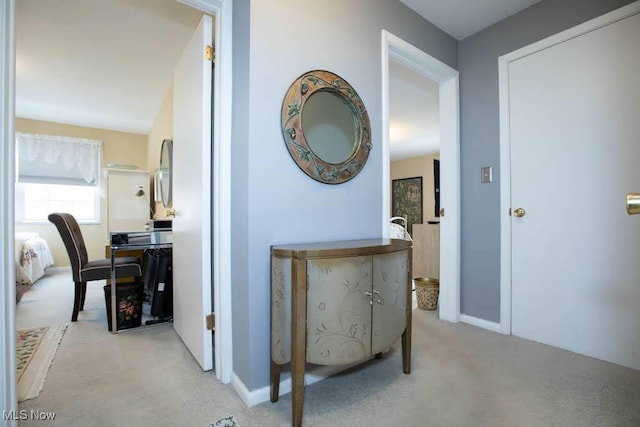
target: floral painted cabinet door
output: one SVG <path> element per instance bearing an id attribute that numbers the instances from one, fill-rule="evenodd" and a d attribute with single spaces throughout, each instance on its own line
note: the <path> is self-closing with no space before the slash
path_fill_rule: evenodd
<path id="1" fill-rule="evenodd" d="M 408 299 L 407 283 L 411 283 L 408 262 L 408 251 L 401 251 L 373 256 L 372 275 L 372 346 L 371 353 L 376 354 L 384 351 L 394 343 L 403 333 L 407 327 L 407 311 L 411 312 L 411 303 Z"/>
<path id="2" fill-rule="evenodd" d="M 307 347 L 306 358 L 307 362 L 324 365 L 345 364 L 362 360 L 371 355 L 372 273 L 372 256 L 357 257 L 307 260 L 308 289 L 307 294 Z"/>

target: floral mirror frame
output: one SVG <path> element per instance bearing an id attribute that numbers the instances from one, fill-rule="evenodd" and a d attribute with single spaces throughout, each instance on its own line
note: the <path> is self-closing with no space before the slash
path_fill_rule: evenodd
<path id="1" fill-rule="evenodd" d="M 362 169 L 366 163 L 371 149 L 371 132 L 369 118 L 363 102 L 351 85 L 339 76 L 331 72 L 322 70 L 314 70 L 305 73 L 296 79 L 287 91 L 283 101 L 281 114 L 282 134 L 289 153 L 299 168 L 309 176 L 317 181 L 328 184 L 339 184 L 348 181 L 356 176 Z M 320 158 L 311 148 L 304 134 L 302 123 L 302 116 L 305 104 L 310 97 L 320 91 L 327 91 L 340 98 L 352 113 L 355 127 L 355 138 L 353 151 L 345 161 L 337 163 L 329 163 Z"/>

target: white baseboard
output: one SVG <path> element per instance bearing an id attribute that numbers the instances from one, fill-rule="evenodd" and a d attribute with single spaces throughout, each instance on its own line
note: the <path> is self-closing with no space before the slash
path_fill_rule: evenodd
<path id="1" fill-rule="evenodd" d="M 237 393 L 243 402 L 249 407 L 265 402 L 270 400 L 270 385 L 261 388 L 250 392 L 245 385 L 237 376 L 233 371 L 231 377 L 231 383 Z M 312 370 L 305 373 L 305 378 L 304 382 L 306 387 L 319 381 L 372 359 L 373 357 L 356 363 L 346 365 L 320 366 Z M 291 392 L 291 378 L 288 377 L 280 380 L 279 395 L 280 396 Z"/>
<path id="2" fill-rule="evenodd" d="M 464 314 L 460 314 L 460 321 L 468 324 L 499 333 L 503 333 L 500 323 L 493 322 L 482 319 Z"/>
<path id="3" fill-rule="evenodd" d="M 250 391 L 246 387 L 242 381 L 238 378 L 234 371 L 231 374 L 231 384 L 234 389 L 246 406 L 253 406 L 251 403 L 252 396 Z M 257 403 L 252 403 L 255 404 Z"/>

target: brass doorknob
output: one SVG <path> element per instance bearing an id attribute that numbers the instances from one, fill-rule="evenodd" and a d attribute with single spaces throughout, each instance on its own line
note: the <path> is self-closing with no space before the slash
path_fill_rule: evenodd
<path id="1" fill-rule="evenodd" d="M 631 215 L 636 214 L 640 214 L 640 194 L 638 193 L 628 193 L 626 196 L 626 209 L 628 214 Z"/>
<path id="2" fill-rule="evenodd" d="M 525 209 L 521 208 L 516 208 L 513 212 L 513 216 L 519 218 L 524 217 L 526 213 Z"/>

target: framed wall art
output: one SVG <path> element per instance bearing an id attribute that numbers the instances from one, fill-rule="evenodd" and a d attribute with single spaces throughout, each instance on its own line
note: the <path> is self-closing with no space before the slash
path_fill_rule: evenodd
<path id="1" fill-rule="evenodd" d="M 412 224 L 421 224 L 423 221 L 423 202 L 422 177 L 415 177 L 411 178 L 397 179 L 392 180 L 392 217 L 399 216 L 407 218 L 407 231 L 412 234 Z"/>

